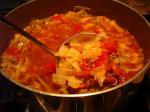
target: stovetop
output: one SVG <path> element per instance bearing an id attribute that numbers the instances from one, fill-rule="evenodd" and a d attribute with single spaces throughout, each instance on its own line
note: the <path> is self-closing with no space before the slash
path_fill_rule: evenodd
<path id="1" fill-rule="evenodd" d="M 16 87 L 17 86 L 13 84 L 0 75 L 0 112 L 36 112 L 37 107 L 34 104 L 34 102 L 31 97 L 32 97 L 26 90 Z M 148 76 L 147 74 L 150 74 L 150 71 L 146 74 L 146 75 L 140 86 L 136 92 L 125 104 L 122 108 L 120 112 L 150 112 L 150 75 Z M 28 0 L 0 0 L 0 13 L 4 15 L 6 14 L 11 10 L 25 2 L 30 1 Z M 150 18 L 149 11 L 146 11 L 146 8 L 144 14 L 143 12 L 145 18 L 150 22 Z M 119 0 L 122 1 L 127 2 L 130 4 L 129 0 Z M 38 109 L 39 111 L 37 112 L 43 112 L 43 110 Z M 135 0 L 131 0 L 133 4 L 133 1 L 137 1 Z M 143 0 L 147 2 L 149 0 Z M 142 0 L 138 0 L 141 1 L 143 1 Z M 150 9 L 150 7 L 147 8 Z"/>
<path id="2" fill-rule="evenodd" d="M 38 110 L 38 112 L 46 112 L 47 111 L 39 110 L 42 108 L 36 109 L 38 108 L 34 102 L 31 95 L 25 90 L 17 87 L 13 84 L 4 78 L 5 77 L 0 76 L 0 86 L 1 84 L 0 93 L 0 112 L 37 112 L 36 110 Z M 149 75 L 146 75 L 143 81 L 138 89 L 134 95 L 127 101 L 123 107 L 122 107 L 120 112 L 150 112 L 150 77 L 147 76 Z"/>

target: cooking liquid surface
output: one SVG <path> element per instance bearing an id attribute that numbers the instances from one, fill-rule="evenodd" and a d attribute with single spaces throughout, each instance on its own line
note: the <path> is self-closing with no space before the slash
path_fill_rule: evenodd
<path id="1" fill-rule="evenodd" d="M 25 29 L 25 30 L 52 49 L 57 51 L 62 43 L 68 38 L 78 33 L 85 32 L 93 32 L 99 34 L 101 39 L 99 40 L 100 44 L 101 50 L 99 50 L 99 55 L 96 55 L 96 58 L 92 58 L 92 63 L 91 59 L 86 57 L 78 62 L 78 66 L 80 67 L 81 71 L 77 76 L 70 74 L 73 78 L 73 80 L 80 80 L 83 82 L 79 84 L 79 86 L 74 88 L 69 82 L 70 79 L 65 79 L 65 84 L 61 85 L 57 79 L 54 82 L 55 71 L 58 76 L 62 74 L 57 74 L 56 67 L 54 58 L 40 49 L 40 48 L 24 38 L 20 37 L 20 34 L 15 34 L 14 38 L 11 42 L 9 46 L 4 53 L 2 57 L 2 61 L 1 66 L 6 74 L 9 74 L 11 78 L 23 84 L 35 89 L 49 92 L 64 93 L 68 94 L 71 93 L 79 93 L 94 92 L 123 82 L 127 80 L 136 74 L 143 66 L 144 58 L 141 49 L 133 36 L 126 30 L 122 28 L 113 20 L 104 16 L 95 16 L 90 15 L 83 11 L 75 12 L 70 12 L 63 14 L 56 14 L 47 18 L 41 19 L 36 19 L 31 22 Z M 104 72 L 102 77 L 101 73 L 97 76 L 90 73 L 90 82 L 87 76 L 88 72 L 91 67 L 93 71 L 98 68 L 102 68 L 103 72 Z M 77 46 L 73 46 L 76 51 L 80 51 L 82 49 Z M 89 49 L 89 54 L 91 54 L 91 49 Z M 93 85 L 89 85 L 92 81 Z M 93 50 L 92 52 L 98 53 Z M 59 81 L 62 82 L 62 80 Z"/>

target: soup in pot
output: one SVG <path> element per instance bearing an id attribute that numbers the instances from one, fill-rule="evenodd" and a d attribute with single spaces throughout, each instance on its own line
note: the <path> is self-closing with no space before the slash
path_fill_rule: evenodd
<path id="1" fill-rule="evenodd" d="M 84 11 L 79 11 L 77 12 L 71 11 L 63 14 L 55 14 L 49 17 L 41 19 L 35 19 L 30 22 L 24 29 L 43 43 L 56 52 L 56 56 L 59 56 L 60 61 L 56 68 L 56 61 L 54 57 L 47 53 L 30 41 L 25 38 L 20 34 L 16 33 L 10 43 L 7 49 L 6 49 L 1 57 L 1 70 L 8 75 L 12 79 L 22 84 L 32 88 L 38 90 L 45 92 L 67 94 L 72 94 L 87 93 L 99 91 L 116 85 L 122 83 L 126 81 L 135 75 L 138 71 L 142 69 L 144 65 L 144 56 L 142 50 L 136 40 L 134 36 L 127 30 L 118 25 L 116 21 L 109 18 L 105 16 L 95 16 L 91 15 Z M 93 39 L 81 41 L 76 41 L 72 40 L 66 44 L 62 46 L 58 53 L 58 50 L 64 41 L 74 35 L 81 33 L 87 33 L 95 33 L 97 34 Z"/>

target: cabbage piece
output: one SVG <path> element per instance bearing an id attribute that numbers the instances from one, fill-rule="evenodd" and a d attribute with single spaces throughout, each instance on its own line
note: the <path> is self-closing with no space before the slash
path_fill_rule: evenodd
<path id="1" fill-rule="evenodd" d="M 68 84 L 69 86 L 75 89 L 79 88 L 80 84 L 84 82 L 83 81 L 79 79 L 75 78 L 77 77 L 71 76 L 67 78 Z"/>
<path id="2" fill-rule="evenodd" d="M 94 71 L 94 79 L 98 81 L 100 87 L 103 87 L 103 83 L 105 79 L 106 69 L 106 67 L 104 65 L 102 66 L 98 68 L 96 68 L 98 69 Z"/>
<path id="3" fill-rule="evenodd" d="M 61 86 L 65 86 L 66 85 L 66 81 L 67 77 L 66 75 L 54 74 L 53 73 L 52 79 L 53 83 L 57 84 Z"/>

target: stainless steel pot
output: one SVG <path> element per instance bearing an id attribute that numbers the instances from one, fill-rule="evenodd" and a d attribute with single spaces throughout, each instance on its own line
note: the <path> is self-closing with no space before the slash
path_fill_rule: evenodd
<path id="1" fill-rule="evenodd" d="M 2 72 L 3 76 L 17 85 L 31 92 L 35 97 L 39 103 L 43 108 L 47 112 L 104 112 L 117 111 L 118 107 L 123 104 L 126 98 L 133 94 L 136 89 L 142 80 L 146 71 L 150 66 L 150 53 L 149 51 L 150 47 L 149 43 L 150 39 L 149 34 L 150 36 L 150 28 L 148 22 L 140 15 L 135 11 L 129 7 L 124 4 L 117 1 L 109 0 L 33 0 L 19 7 L 12 11 L 8 14 L 6 16 L 9 20 L 16 24 L 21 28 L 22 28 L 28 24 L 31 19 L 36 18 L 43 18 L 47 17 L 56 13 L 60 13 L 66 12 L 75 8 L 77 9 L 81 6 L 90 8 L 89 13 L 96 15 L 104 15 L 116 20 L 121 26 L 129 30 L 136 38 L 138 42 L 143 49 L 145 57 L 145 67 L 138 73 L 132 78 L 124 83 L 108 89 L 93 93 L 81 94 L 70 94 L 72 95 L 64 94 L 57 94 L 44 92 L 33 89 L 23 85 L 8 77 L 8 75 Z M 12 36 L 15 32 L 11 30 L 2 24 L 0 24 L 0 56 L 8 45 L 9 42 L 13 36 Z"/>

